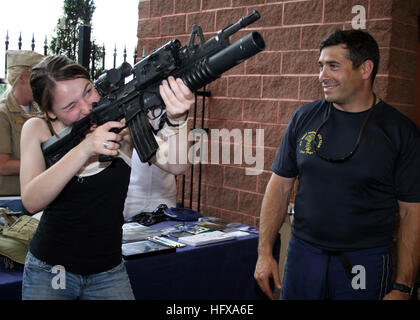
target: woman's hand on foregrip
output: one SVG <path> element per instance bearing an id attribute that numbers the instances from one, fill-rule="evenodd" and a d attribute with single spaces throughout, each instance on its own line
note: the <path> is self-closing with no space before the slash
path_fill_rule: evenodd
<path id="1" fill-rule="evenodd" d="M 182 79 L 178 78 L 176 79 L 172 76 L 163 81 L 159 88 L 160 94 L 166 106 L 166 111 L 168 119 L 177 121 L 181 121 L 185 120 L 185 116 L 188 110 L 189 111 L 191 107 L 194 102 L 194 95 L 188 87 L 183 83 Z"/>
<path id="2" fill-rule="evenodd" d="M 115 128 L 120 129 L 125 125 L 121 122 L 114 121 L 110 121 L 98 127 L 92 127 L 90 132 L 86 136 L 80 145 L 84 153 L 89 157 L 99 154 L 107 155 L 112 156 L 116 156 L 120 147 L 119 141 L 123 139 L 122 133 L 115 133 L 109 130 Z"/>

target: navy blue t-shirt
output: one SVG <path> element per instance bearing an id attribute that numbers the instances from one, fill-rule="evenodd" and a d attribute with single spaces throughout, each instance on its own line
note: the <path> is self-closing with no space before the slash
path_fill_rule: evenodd
<path id="1" fill-rule="evenodd" d="M 395 226 L 397 200 L 408 202 L 420 202 L 420 131 L 414 123 L 394 108 L 382 101 L 374 106 L 356 153 L 348 161 L 336 163 L 325 161 L 314 153 L 313 142 L 316 130 L 327 117 L 329 104 L 323 99 L 302 106 L 295 111 L 284 135 L 271 169 L 277 175 L 285 177 L 298 177 L 299 181 L 295 204 L 295 211 L 293 233 L 298 237 L 323 248 L 344 250 L 349 249 L 359 249 L 387 245 L 391 243 Z M 341 111 L 333 107 L 331 117 L 320 131 L 317 142 L 319 153 L 330 158 L 343 158 L 353 150 L 362 125 L 369 111 L 354 113 Z"/>

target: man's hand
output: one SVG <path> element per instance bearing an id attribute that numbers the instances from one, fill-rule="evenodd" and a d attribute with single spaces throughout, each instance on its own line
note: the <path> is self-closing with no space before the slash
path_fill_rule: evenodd
<path id="1" fill-rule="evenodd" d="M 281 282 L 279 278 L 279 273 L 278 264 L 274 257 L 270 256 L 259 256 L 257 262 L 254 274 L 254 277 L 258 283 L 261 289 L 271 300 L 275 300 L 277 298 L 274 294 L 270 287 L 270 279 L 272 278 L 277 289 L 281 290 Z"/>

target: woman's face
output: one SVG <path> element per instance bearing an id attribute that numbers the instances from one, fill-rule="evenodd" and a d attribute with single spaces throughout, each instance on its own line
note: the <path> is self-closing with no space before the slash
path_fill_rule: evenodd
<path id="1" fill-rule="evenodd" d="M 88 80 L 83 78 L 78 78 L 76 79 L 66 80 L 57 82 L 53 90 L 52 111 L 48 111 L 48 116 L 52 119 L 57 119 L 62 122 L 66 127 L 77 121 L 83 118 L 91 112 L 93 102 L 98 102 L 100 98 L 92 83 Z"/>

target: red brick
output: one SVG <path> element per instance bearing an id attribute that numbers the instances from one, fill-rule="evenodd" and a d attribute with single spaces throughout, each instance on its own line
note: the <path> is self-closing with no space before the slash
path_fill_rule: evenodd
<path id="1" fill-rule="evenodd" d="M 288 124 L 291 118 L 294 111 L 301 105 L 303 104 L 298 101 L 281 101 L 279 102 L 278 115 L 278 123 L 283 124 Z"/>
<path id="2" fill-rule="evenodd" d="M 257 98 L 261 96 L 261 77 L 257 76 L 232 76 L 228 78 L 228 96 L 231 97 Z"/>
<path id="3" fill-rule="evenodd" d="M 202 10 L 216 9 L 225 8 L 230 8 L 231 6 L 231 5 L 230 1 L 222 0 L 210 0 L 212 1 L 206 0 L 202 0 Z"/>
<path id="4" fill-rule="evenodd" d="M 138 7 L 139 15 L 139 19 L 143 19 L 151 17 L 150 16 L 150 1 L 140 1 Z"/>
<path id="5" fill-rule="evenodd" d="M 272 175 L 272 173 L 268 171 L 264 171 L 261 175 L 258 176 L 257 188 L 257 192 L 263 194 L 265 194 L 267 184 L 270 179 Z"/>
<path id="6" fill-rule="evenodd" d="M 205 122 L 205 127 L 211 129 L 221 129 L 225 127 L 226 120 L 220 120 L 206 119 Z"/>
<path id="7" fill-rule="evenodd" d="M 230 69 L 224 73 L 223 74 L 223 75 L 228 76 L 232 75 L 235 76 L 240 75 L 244 75 L 245 73 L 245 63 L 241 63 Z M 227 77 L 228 79 L 230 78 L 228 77 Z"/>
<path id="8" fill-rule="evenodd" d="M 301 49 L 314 49 L 319 50 L 320 43 L 324 38 L 337 29 L 343 29 L 342 25 L 335 24 L 333 25 L 318 25 L 307 27 L 306 26 L 302 28 L 302 36 Z"/>
<path id="9" fill-rule="evenodd" d="M 321 99 L 324 97 L 323 93 L 322 88 L 319 81 L 317 76 L 315 77 L 301 77 L 300 80 L 300 88 L 299 99 L 304 100 L 316 100 Z"/>
<path id="10" fill-rule="evenodd" d="M 175 14 L 179 13 L 196 12 L 200 10 L 201 4 L 201 0 L 178 0 L 174 1 L 175 6 L 174 11 Z M 168 1 L 170 0 L 166 0 Z"/>
<path id="11" fill-rule="evenodd" d="M 216 135 L 220 134 L 221 135 L 211 140 L 210 149 L 211 153 L 209 157 L 210 161 L 214 164 L 227 164 L 231 166 L 235 166 L 239 167 L 243 166 L 244 160 L 242 155 L 243 153 L 243 146 L 225 141 L 227 137 L 233 142 L 236 138 L 238 142 L 242 138 L 242 134 L 235 137 L 235 132 L 228 132 L 228 135 L 226 137 L 222 136 L 223 132 L 216 132 L 216 130 L 212 130 L 211 134 Z"/>
<path id="12" fill-rule="evenodd" d="M 223 209 L 221 209 L 219 210 L 220 214 L 220 218 L 231 223 L 237 222 L 236 223 L 240 222 L 240 219 L 241 215 L 239 212 L 235 211 L 231 211 Z"/>
<path id="13" fill-rule="evenodd" d="M 266 45 L 266 51 L 278 51 L 291 50 L 295 50 L 299 49 L 300 45 L 300 27 L 283 27 L 277 29 L 263 30 L 262 35 L 265 41 Z"/>
<path id="14" fill-rule="evenodd" d="M 386 101 L 389 103 L 410 104 L 414 104 L 415 90 L 415 80 L 408 80 L 390 77 L 389 77 L 388 81 L 388 85 Z"/>
<path id="15" fill-rule="evenodd" d="M 196 24 L 200 26 L 203 32 L 203 33 L 216 31 L 215 28 L 215 12 L 206 12 L 202 13 L 198 13 L 188 14 L 187 17 L 187 29 L 191 32 L 193 24 Z M 197 37 L 195 38 L 197 44 L 199 42 L 199 38 Z"/>
<path id="16" fill-rule="evenodd" d="M 270 170 L 271 165 L 278 147 L 274 148 L 260 146 L 256 147 L 257 146 L 252 146 L 252 152 L 251 154 L 254 158 L 255 156 L 263 154 L 264 158 L 264 165 L 260 169 L 261 164 L 254 163 L 249 165 L 244 166 L 250 170 L 254 169 L 255 170 L 259 169 L 263 170 L 262 172 L 258 172 L 257 175 L 262 173 L 265 170 Z"/>
<path id="17" fill-rule="evenodd" d="M 210 113 L 212 119 L 219 119 L 242 120 L 242 104 L 241 100 L 235 99 L 212 99 L 211 109 Z"/>
<path id="18" fill-rule="evenodd" d="M 201 214 L 213 217 L 221 217 L 220 214 L 220 210 L 221 209 L 210 206 L 204 205 L 201 211 Z"/>
<path id="19" fill-rule="evenodd" d="M 253 23 L 248 27 L 253 28 L 257 29 L 267 27 L 277 27 L 282 25 L 283 4 L 274 4 L 270 5 L 259 6 L 254 8 L 249 8 L 249 12 L 254 9 L 260 13 L 260 19 Z"/>
<path id="20" fill-rule="evenodd" d="M 207 164 L 209 165 L 202 166 L 203 180 L 204 181 L 209 185 L 218 186 L 222 186 L 223 184 L 223 169 L 224 167 L 219 165 Z"/>
<path id="21" fill-rule="evenodd" d="M 269 101 L 265 100 L 244 100 L 244 113 L 243 120 L 248 121 L 253 121 L 267 123 L 272 123 L 276 122 L 276 117 L 278 102 L 270 100 Z"/>
<path id="22" fill-rule="evenodd" d="M 224 126 L 227 130 L 239 129 L 243 136 L 245 128 L 246 129 L 248 130 L 252 130 L 253 134 L 253 137 L 252 137 L 255 144 L 255 135 L 256 129 L 259 129 L 259 124 L 255 122 L 246 122 L 242 121 L 226 120 Z"/>
<path id="23" fill-rule="evenodd" d="M 284 16 L 283 21 L 284 25 L 308 24 L 313 23 L 318 23 L 322 22 L 322 18 L 323 0 L 310 0 L 308 1 L 304 1 L 285 3 L 284 6 Z"/>
<path id="24" fill-rule="evenodd" d="M 196 128 L 201 126 L 201 122 L 203 106 L 203 97 L 197 96 L 197 104 L 196 115 L 197 119 L 196 124 Z M 206 97 L 204 107 L 204 119 L 205 119 L 209 117 L 210 99 L 211 98 Z M 193 111 L 194 107 L 194 104 L 192 107 L 192 111 L 189 112 L 195 112 Z M 189 117 L 192 118 L 192 116 Z"/>
<path id="25" fill-rule="evenodd" d="M 174 16 L 162 17 L 161 24 L 161 32 L 163 36 L 168 35 L 186 34 L 186 16 L 184 15 L 176 15 L 178 16 Z"/>
<path id="26" fill-rule="evenodd" d="M 239 189 L 250 191 L 256 191 L 257 183 L 257 177 L 255 176 L 245 174 L 245 169 L 239 168 L 230 167 L 226 166 L 224 172 L 224 186 Z"/>
<path id="27" fill-rule="evenodd" d="M 399 0 L 393 1 L 392 16 L 394 22 L 400 22 L 405 24 L 409 24 L 414 26 L 418 25 L 417 18 L 419 6 L 419 2 L 416 0 Z"/>
<path id="28" fill-rule="evenodd" d="M 396 22 L 392 22 L 392 31 L 391 46 L 400 48 L 410 50 L 417 53 L 418 37 L 418 28 L 400 23 Z"/>
<path id="29" fill-rule="evenodd" d="M 235 23 L 241 18 L 247 14 L 247 9 L 245 8 L 236 8 L 234 9 L 226 9 L 218 10 L 216 13 L 216 30 L 219 30 L 228 26 L 231 24 Z M 205 2 L 209 2 L 211 1 L 207 1 Z"/>
<path id="30" fill-rule="evenodd" d="M 274 125 L 262 124 L 260 128 L 264 130 L 264 145 L 265 147 L 269 147 L 278 148 L 279 145 L 282 137 L 286 128 L 286 125 L 278 125 L 280 124 Z"/>
<path id="31" fill-rule="evenodd" d="M 298 77 L 282 76 L 275 76 L 271 77 L 267 76 L 263 76 L 263 98 L 268 98 L 291 99 L 298 99 L 298 89 L 299 81 Z"/>
<path id="32" fill-rule="evenodd" d="M 319 51 L 317 50 L 312 51 L 303 51 L 287 52 L 283 53 L 282 63 L 282 67 L 281 74 L 316 74 L 320 71 L 317 63 L 319 56 Z"/>
<path id="33" fill-rule="evenodd" d="M 250 214 L 254 216 L 259 216 L 260 213 L 263 196 L 259 194 L 254 193 L 240 192 L 239 195 L 239 210 L 242 212 Z"/>
<path id="34" fill-rule="evenodd" d="M 173 13 L 173 1 L 171 0 L 154 0 L 150 1 L 150 16 L 153 17 L 160 17 L 165 15 L 169 15 Z"/>
<path id="35" fill-rule="evenodd" d="M 248 6 L 259 4 L 264 4 L 265 2 L 265 0 L 232 0 L 232 5 L 233 7 Z M 208 1 L 210 0 L 206 0 Z M 226 2 L 228 2 L 227 0 Z"/>
<path id="36" fill-rule="evenodd" d="M 370 8 L 368 16 L 368 19 L 387 18 L 391 18 L 392 14 L 392 1 L 388 0 L 370 0 Z"/>
<path id="37" fill-rule="evenodd" d="M 325 0 L 324 23 L 352 21 L 353 17 L 357 14 L 352 13 L 352 8 L 356 5 L 360 5 L 364 6 L 367 11 L 368 5 L 368 0 Z"/>
<path id="38" fill-rule="evenodd" d="M 222 76 L 222 77 L 211 83 L 207 86 L 207 90 L 210 90 L 211 92 L 211 96 L 214 97 L 227 97 L 227 89 L 228 85 L 227 84 L 228 80 L 227 77 Z"/>
<path id="39" fill-rule="evenodd" d="M 246 74 L 265 74 L 278 75 L 280 74 L 281 58 L 282 53 L 278 52 L 261 52 L 256 55 L 252 57 L 245 62 L 246 69 Z"/>
<path id="40" fill-rule="evenodd" d="M 379 47 L 387 47 L 391 46 L 391 41 L 393 33 L 392 31 L 393 31 L 392 21 L 384 20 L 382 21 L 368 21 L 366 27 L 367 25 L 367 31 L 374 37 L 377 42 Z"/>
<path id="41" fill-rule="evenodd" d="M 388 84 L 389 77 L 387 76 L 385 76 L 377 75 L 374 82 L 374 86 L 373 90 L 379 98 L 384 99 L 382 100 L 387 100 L 387 96 Z"/>
<path id="42" fill-rule="evenodd" d="M 416 76 L 416 68 L 414 68 L 414 62 L 417 58 L 417 53 L 404 51 L 396 49 L 391 49 L 388 68 L 388 73 L 394 76 L 398 76 L 415 80 Z"/>
<path id="43" fill-rule="evenodd" d="M 272 164 L 275 158 L 275 156 L 277 152 L 278 147 L 276 148 L 271 148 L 267 147 L 265 148 L 264 149 L 264 170 L 270 170 Z"/>
<path id="44" fill-rule="evenodd" d="M 208 188 L 208 200 L 207 204 L 218 208 L 222 208 L 230 210 L 236 210 L 238 207 L 238 191 L 236 191 L 224 188 L 218 188 L 210 186 Z"/>
<path id="45" fill-rule="evenodd" d="M 408 25 L 404 25 L 406 30 L 405 33 L 403 49 L 410 50 L 414 52 L 417 52 L 418 44 L 418 35 L 419 29 L 416 25 L 416 27 Z"/>
<path id="46" fill-rule="evenodd" d="M 138 29 L 138 34 L 137 34 L 139 38 L 144 38 L 158 36 L 160 35 L 160 18 L 155 18 L 153 19 L 145 19 L 139 20 Z"/>

